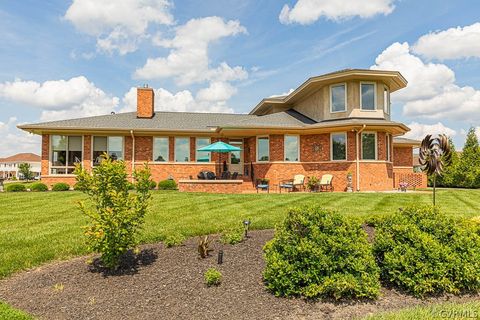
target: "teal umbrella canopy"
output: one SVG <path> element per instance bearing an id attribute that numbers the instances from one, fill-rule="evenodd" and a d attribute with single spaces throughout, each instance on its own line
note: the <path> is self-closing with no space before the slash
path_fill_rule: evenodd
<path id="1" fill-rule="evenodd" d="M 219 141 L 204 147 L 197 149 L 197 151 L 202 152 L 213 152 L 226 153 L 234 151 L 238 151 L 242 150 L 238 147 L 236 147 L 221 141 Z"/>

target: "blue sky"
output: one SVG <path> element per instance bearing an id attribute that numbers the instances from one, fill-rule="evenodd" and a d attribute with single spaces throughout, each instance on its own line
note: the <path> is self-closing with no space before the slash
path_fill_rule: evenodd
<path id="1" fill-rule="evenodd" d="M 147 83 L 156 90 L 156 110 L 231 112 L 247 113 L 264 97 L 285 93 L 299 85 L 309 77 L 345 68 L 388 68 L 400 70 L 409 81 L 409 87 L 392 96 L 394 120 L 404 122 L 412 128 L 411 137 L 418 138 L 429 132 L 436 133 L 444 132 L 452 136 L 459 148 L 463 143 L 466 129 L 480 125 L 480 1 L 418 1 L 372 0 L 360 6 L 357 0 L 209 1 L 125 0 L 109 1 L 78 0 L 72 1 L 44 1 L 40 7 L 37 1 L 4 1 L 0 3 L 0 132 L 4 138 L 0 150 L 0 157 L 23 151 L 40 152 L 39 139 L 15 129 L 17 124 L 126 111 L 134 109 L 134 87 Z"/>

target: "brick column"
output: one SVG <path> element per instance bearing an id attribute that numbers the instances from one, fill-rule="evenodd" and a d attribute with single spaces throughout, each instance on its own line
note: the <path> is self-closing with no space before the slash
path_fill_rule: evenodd
<path id="1" fill-rule="evenodd" d="M 84 142 L 83 149 L 83 160 L 82 164 L 85 169 L 90 170 L 92 166 L 92 154 L 91 150 L 92 146 L 92 136 L 90 135 L 84 135 L 83 138 L 83 144 Z"/>
<path id="2" fill-rule="evenodd" d="M 50 136 L 47 134 L 43 134 L 42 137 L 42 145 L 41 166 L 41 176 L 45 176 L 49 175 L 49 161 L 50 141 Z"/>

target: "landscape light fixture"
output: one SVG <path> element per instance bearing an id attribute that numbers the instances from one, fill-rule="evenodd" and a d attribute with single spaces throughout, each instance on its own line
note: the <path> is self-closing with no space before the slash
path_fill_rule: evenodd
<path id="1" fill-rule="evenodd" d="M 219 264 L 223 264 L 223 250 L 219 250 L 218 255 L 217 263 Z"/>
<path id="2" fill-rule="evenodd" d="M 248 238 L 248 235 L 249 225 L 252 223 L 248 220 L 244 220 L 243 222 L 245 233 L 245 238 Z"/>

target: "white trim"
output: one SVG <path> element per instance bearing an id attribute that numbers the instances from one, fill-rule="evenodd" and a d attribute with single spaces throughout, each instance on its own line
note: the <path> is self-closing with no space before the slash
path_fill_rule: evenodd
<path id="1" fill-rule="evenodd" d="M 337 113 L 346 112 L 348 108 L 348 104 L 347 97 L 348 97 L 347 90 L 347 83 L 345 82 L 341 83 L 338 83 L 330 85 L 329 88 L 330 107 L 330 113 Z M 344 110 L 335 111 L 334 112 L 332 108 L 333 106 L 333 101 L 332 88 L 339 86 L 344 86 L 345 90 L 345 105 Z"/>
<path id="2" fill-rule="evenodd" d="M 283 148 L 284 153 L 284 157 L 283 158 L 285 162 L 301 162 L 300 153 L 300 135 L 290 134 L 284 134 Z M 297 139 L 297 156 L 298 160 L 286 160 L 286 142 L 285 144 L 286 138 L 287 136 L 296 137 Z"/>
<path id="3" fill-rule="evenodd" d="M 268 135 L 262 135 L 260 136 L 256 136 L 256 158 L 257 162 L 264 163 L 270 162 L 270 136 Z M 268 145 L 267 143 L 268 149 L 268 160 L 264 161 L 265 160 L 259 160 L 259 154 L 258 149 L 259 145 L 258 140 L 261 138 L 267 138 L 268 140 Z"/>
<path id="4" fill-rule="evenodd" d="M 207 146 L 211 144 L 211 137 L 195 137 L 195 161 L 193 162 L 199 162 L 198 160 L 197 153 L 198 155 L 198 150 L 197 152 L 198 147 L 197 143 L 198 139 L 208 139 L 209 142 L 208 142 Z M 201 163 L 207 163 L 211 162 L 211 152 L 208 152 L 209 161 L 207 162 L 200 162 Z"/>
<path id="5" fill-rule="evenodd" d="M 170 142 L 169 136 L 153 136 L 152 139 L 152 162 L 153 164 L 164 163 L 169 163 L 170 145 L 169 140 Z M 154 147 L 155 145 L 155 139 L 158 139 L 156 138 L 166 139 L 167 141 L 167 160 L 165 161 L 155 161 Z"/>
<path id="6" fill-rule="evenodd" d="M 333 132 L 331 133 L 330 134 L 330 161 L 340 162 L 344 162 L 347 161 L 348 157 L 348 137 L 347 132 Z M 333 135 L 339 135 L 342 134 L 345 136 L 345 159 L 333 159 Z"/>
<path id="7" fill-rule="evenodd" d="M 361 134 L 360 144 L 361 146 L 361 160 L 368 161 L 373 161 L 371 160 L 379 161 L 378 158 L 378 141 L 377 132 L 371 131 L 363 131 Z M 375 159 L 364 159 L 363 152 L 363 135 L 365 134 L 374 134 L 375 136 L 375 145 L 374 143 L 375 149 Z"/>
<path id="8" fill-rule="evenodd" d="M 173 162 L 176 163 L 192 163 L 191 158 L 190 151 L 191 153 L 191 137 L 189 136 L 175 136 L 174 139 L 174 143 L 173 158 Z M 188 161 L 176 161 L 176 153 L 177 139 L 187 139 L 188 141 Z"/>
<path id="9" fill-rule="evenodd" d="M 391 107 L 390 94 L 390 90 L 388 86 L 384 85 L 383 88 L 384 88 L 383 95 L 383 109 L 386 114 L 390 115 Z M 385 97 L 385 92 L 386 90 L 387 94 L 386 100 Z M 389 101 L 388 102 L 387 104 L 385 100 Z"/>
<path id="10" fill-rule="evenodd" d="M 377 86 L 376 82 L 362 81 L 361 81 L 359 85 L 360 104 L 360 110 L 369 112 L 376 111 L 377 109 Z M 362 102 L 362 84 L 371 85 L 373 84 L 374 88 L 373 90 L 374 96 L 374 109 L 363 109 Z"/>

